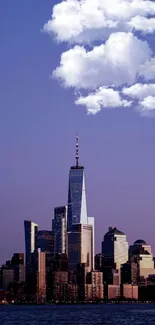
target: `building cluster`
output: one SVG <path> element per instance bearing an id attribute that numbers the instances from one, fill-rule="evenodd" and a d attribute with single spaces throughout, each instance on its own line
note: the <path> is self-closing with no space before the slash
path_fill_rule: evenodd
<path id="1" fill-rule="evenodd" d="M 37 224 L 28 220 L 24 220 L 25 240 L 25 258 L 23 253 L 15 253 L 10 261 L 7 261 L 0 269 L 0 302 L 8 302 L 13 301 L 22 303 L 29 302 L 33 303 L 56 302 L 91 302 L 119 300 L 146 301 L 146 300 L 155 301 L 155 265 L 151 247 L 143 240 L 136 240 L 133 245 L 129 247 L 125 234 L 114 227 L 109 227 L 108 232 L 104 235 L 101 247 L 101 253 L 95 255 L 94 240 L 95 235 L 94 228 L 94 218 L 87 215 L 87 208 L 84 167 L 79 165 L 78 138 L 76 144 L 76 164 L 70 168 L 69 177 L 68 202 L 66 206 L 62 206 L 54 208 L 54 217 L 52 221 L 52 231 L 40 230 Z"/>

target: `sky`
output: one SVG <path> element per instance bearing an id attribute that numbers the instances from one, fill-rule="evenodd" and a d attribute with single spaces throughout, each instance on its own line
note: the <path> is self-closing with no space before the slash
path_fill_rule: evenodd
<path id="1" fill-rule="evenodd" d="M 10 258 L 14 252 L 24 252 L 24 219 L 31 220 L 38 223 L 40 229 L 51 229 L 54 206 L 67 205 L 69 167 L 75 162 L 75 139 L 78 132 L 80 163 L 85 166 L 88 214 L 95 217 L 96 252 L 100 252 L 102 239 L 109 226 L 115 226 L 126 233 L 129 244 L 140 238 L 151 244 L 155 255 L 155 104 L 155 2 L 140 0 L 104 0 L 84 0 L 83 3 L 72 0 L 62 2 L 37 0 L 0 0 L 0 7 L 0 161 L 0 265 Z"/>

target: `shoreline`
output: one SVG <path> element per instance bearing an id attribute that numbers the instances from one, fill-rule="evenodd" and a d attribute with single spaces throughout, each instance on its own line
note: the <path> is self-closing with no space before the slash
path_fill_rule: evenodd
<path id="1" fill-rule="evenodd" d="M 127 300 L 129 301 L 109 301 L 91 302 L 48 302 L 44 303 L 28 302 L 7 302 L 1 303 L 0 301 L 0 306 L 48 306 L 65 305 L 114 305 L 118 304 L 122 305 L 137 304 L 155 304 L 155 301 L 131 301 Z"/>

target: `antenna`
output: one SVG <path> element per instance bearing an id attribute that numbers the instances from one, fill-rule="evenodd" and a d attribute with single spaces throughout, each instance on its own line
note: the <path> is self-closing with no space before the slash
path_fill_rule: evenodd
<path id="1" fill-rule="evenodd" d="M 78 134 L 76 137 L 76 166 L 78 169 L 79 165 L 79 143 Z"/>

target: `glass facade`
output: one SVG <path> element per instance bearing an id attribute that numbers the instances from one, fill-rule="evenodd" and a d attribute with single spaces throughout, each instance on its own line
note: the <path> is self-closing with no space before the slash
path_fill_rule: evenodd
<path id="1" fill-rule="evenodd" d="M 41 252 L 45 252 L 46 254 L 46 265 L 47 267 L 50 266 L 50 263 L 55 254 L 55 237 L 52 231 L 42 230 L 38 232 L 38 248 L 42 249 L 41 250 Z"/>
<path id="2" fill-rule="evenodd" d="M 52 228 L 55 238 L 55 252 L 58 253 L 66 253 L 66 240 L 67 222 L 67 207 L 65 206 L 61 206 L 63 207 L 56 207 L 54 210 L 54 218 L 52 221 Z"/>
<path id="3" fill-rule="evenodd" d="M 79 165 L 78 140 L 77 136 L 76 149 L 76 164 L 70 168 L 69 177 L 68 200 L 67 228 L 68 236 L 67 240 L 68 254 L 68 262 L 70 270 L 75 270 L 78 263 L 84 263 L 87 269 L 87 271 L 91 271 L 94 266 L 94 218 L 88 217 L 87 212 L 86 194 L 85 181 L 84 167 Z"/>
<path id="4" fill-rule="evenodd" d="M 84 171 L 84 167 L 71 167 L 69 176 L 69 180 L 68 201 L 68 209 L 67 226 L 67 230 L 70 231 L 71 229 L 72 224 L 79 224 L 79 223 L 83 224 L 87 224 L 87 217 L 86 196 L 85 184 Z"/>
<path id="5" fill-rule="evenodd" d="M 68 233 L 68 257 L 69 269 L 71 270 L 75 270 L 77 266 L 77 264 L 84 263 L 86 267 L 87 272 L 91 271 L 93 267 L 92 263 L 93 245 L 93 229 L 92 225 L 86 224 L 88 225 L 77 224 L 72 226 L 72 231 Z"/>
<path id="6" fill-rule="evenodd" d="M 25 247 L 26 265 L 26 275 L 28 275 L 30 273 L 31 269 L 31 255 L 37 248 L 38 229 L 38 225 L 34 223 L 31 221 L 24 221 L 25 239 Z"/>

